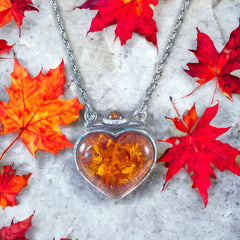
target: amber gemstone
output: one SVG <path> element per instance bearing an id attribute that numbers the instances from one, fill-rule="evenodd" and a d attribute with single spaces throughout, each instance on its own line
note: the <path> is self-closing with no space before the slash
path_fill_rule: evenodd
<path id="1" fill-rule="evenodd" d="M 122 197 L 133 190 L 148 174 L 155 163 L 155 151 L 154 144 L 150 138 L 146 134 L 141 131 L 131 131 L 123 132 L 117 136 L 110 133 L 100 132 L 98 131 L 89 133 L 82 138 L 79 143 L 76 150 L 76 161 L 79 169 L 87 180 L 89 181 L 102 192 L 111 197 L 116 198 Z"/>
<path id="2" fill-rule="evenodd" d="M 115 119 L 116 120 L 124 118 L 123 117 L 121 113 L 116 111 L 115 111 L 111 113 L 109 117 L 109 119 L 113 119 L 114 120 Z"/>

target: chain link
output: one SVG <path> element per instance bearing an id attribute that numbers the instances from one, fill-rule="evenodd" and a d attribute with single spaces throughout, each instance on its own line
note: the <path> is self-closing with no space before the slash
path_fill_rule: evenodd
<path id="1" fill-rule="evenodd" d="M 89 122 L 94 122 L 97 118 L 97 113 L 93 111 L 88 97 L 79 73 L 77 65 L 74 56 L 73 51 L 70 45 L 65 28 L 64 27 L 63 21 L 57 6 L 56 0 L 50 0 L 51 6 L 52 4 L 53 11 L 56 17 L 57 22 L 60 30 L 65 48 L 69 58 L 72 69 L 77 81 L 77 85 L 80 91 L 82 97 L 83 103 L 85 106 L 86 112 L 84 116 L 85 116 L 85 120 Z"/>
<path id="2" fill-rule="evenodd" d="M 151 83 L 148 89 L 147 88 L 146 96 L 142 104 L 135 112 L 134 115 L 136 121 L 143 122 L 147 116 L 146 112 L 155 89 L 157 86 L 159 80 L 162 75 L 163 71 L 163 67 L 166 63 L 169 56 L 171 52 L 178 33 L 180 27 L 183 21 L 184 16 L 187 9 L 189 5 L 192 0 L 184 0 L 183 5 L 180 11 L 175 25 L 170 36 L 169 40 L 158 68 L 154 75 Z M 85 120 L 89 122 L 94 122 L 97 118 L 97 113 L 93 111 L 88 97 L 82 81 L 75 61 L 73 52 L 68 39 L 66 31 L 64 27 L 62 18 L 59 11 L 55 0 L 49 0 L 53 8 L 53 11 L 56 17 L 57 21 L 67 53 L 75 76 L 77 81 L 77 85 L 80 91 L 86 111 L 85 116 Z"/>
<path id="3" fill-rule="evenodd" d="M 158 68 L 154 75 L 151 83 L 149 88 L 147 89 L 146 96 L 142 104 L 139 108 L 135 111 L 134 116 L 137 121 L 144 121 L 147 115 L 146 114 L 147 109 L 150 103 L 152 96 L 161 76 L 162 76 L 163 71 L 163 67 L 167 61 L 172 49 L 178 33 L 180 27 L 184 19 L 184 16 L 186 11 L 192 0 L 184 0 L 183 5 L 179 13 L 176 24 L 175 25 L 170 36 L 166 47 Z M 139 116 L 143 116 L 141 117 L 139 119 Z"/>

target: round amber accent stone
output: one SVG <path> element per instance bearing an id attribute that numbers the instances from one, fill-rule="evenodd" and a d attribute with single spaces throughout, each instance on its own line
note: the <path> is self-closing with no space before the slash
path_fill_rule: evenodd
<path id="1" fill-rule="evenodd" d="M 127 130 L 129 131 L 121 132 L 116 135 L 109 132 L 96 131 L 88 133 L 80 139 L 76 149 L 76 162 L 80 171 L 86 179 L 100 191 L 109 196 L 115 198 L 119 198 L 125 196 L 137 187 L 147 176 L 155 164 L 156 159 L 155 146 L 152 140 L 143 131 Z"/>
<path id="2" fill-rule="evenodd" d="M 109 119 L 117 120 L 122 119 L 123 119 L 123 115 L 119 112 L 115 111 L 113 112 L 109 115 Z"/>

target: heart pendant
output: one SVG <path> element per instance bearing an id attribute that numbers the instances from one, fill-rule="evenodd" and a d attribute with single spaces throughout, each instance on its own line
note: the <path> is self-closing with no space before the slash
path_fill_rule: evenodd
<path id="1" fill-rule="evenodd" d="M 104 129 L 98 129 L 89 132 L 80 138 L 75 147 L 75 158 L 78 169 L 82 174 L 93 186 L 106 195 L 112 198 L 122 198 L 131 192 L 145 180 L 155 165 L 156 161 L 156 152 L 155 144 L 151 137 L 144 131 L 137 129 L 126 129 L 116 132 L 111 132 Z"/>

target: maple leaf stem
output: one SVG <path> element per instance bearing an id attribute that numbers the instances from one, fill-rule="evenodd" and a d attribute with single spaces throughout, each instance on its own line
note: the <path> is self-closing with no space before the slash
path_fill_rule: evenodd
<path id="1" fill-rule="evenodd" d="M 170 100 L 176 112 L 178 117 L 180 118 L 180 114 L 179 113 L 173 100 L 171 96 L 170 99 Z"/>
<path id="2" fill-rule="evenodd" d="M 218 86 L 218 82 L 216 80 L 216 85 L 212 99 L 211 104 L 213 104 L 216 93 Z"/>
<path id="3" fill-rule="evenodd" d="M 177 115 L 184 126 L 188 134 L 189 133 L 190 134 L 189 130 L 187 126 L 183 120 L 182 119 L 179 113 L 173 100 L 171 96 L 170 99 L 170 100 L 177 114 Z"/>
<path id="4" fill-rule="evenodd" d="M 0 57 L 1 60 L 5 59 L 3 60 L 8 59 L 15 59 L 13 58 Z"/>
<path id="5" fill-rule="evenodd" d="M 183 99 L 190 96 L 191 95 L 203 85 L 200 85 L 198 86 L 191 92 L 185 96 L 181 98 Z"/>
<path id="6" fill-rule="evenodd" d="M 1 155 L 0 157 L 0 161 L 1 161 L 3 157 L 6 153 L 14 144 L 21 136 L 24 130 L 23 128 L 18 135 L 11 143 L 4 151 Z"/>

